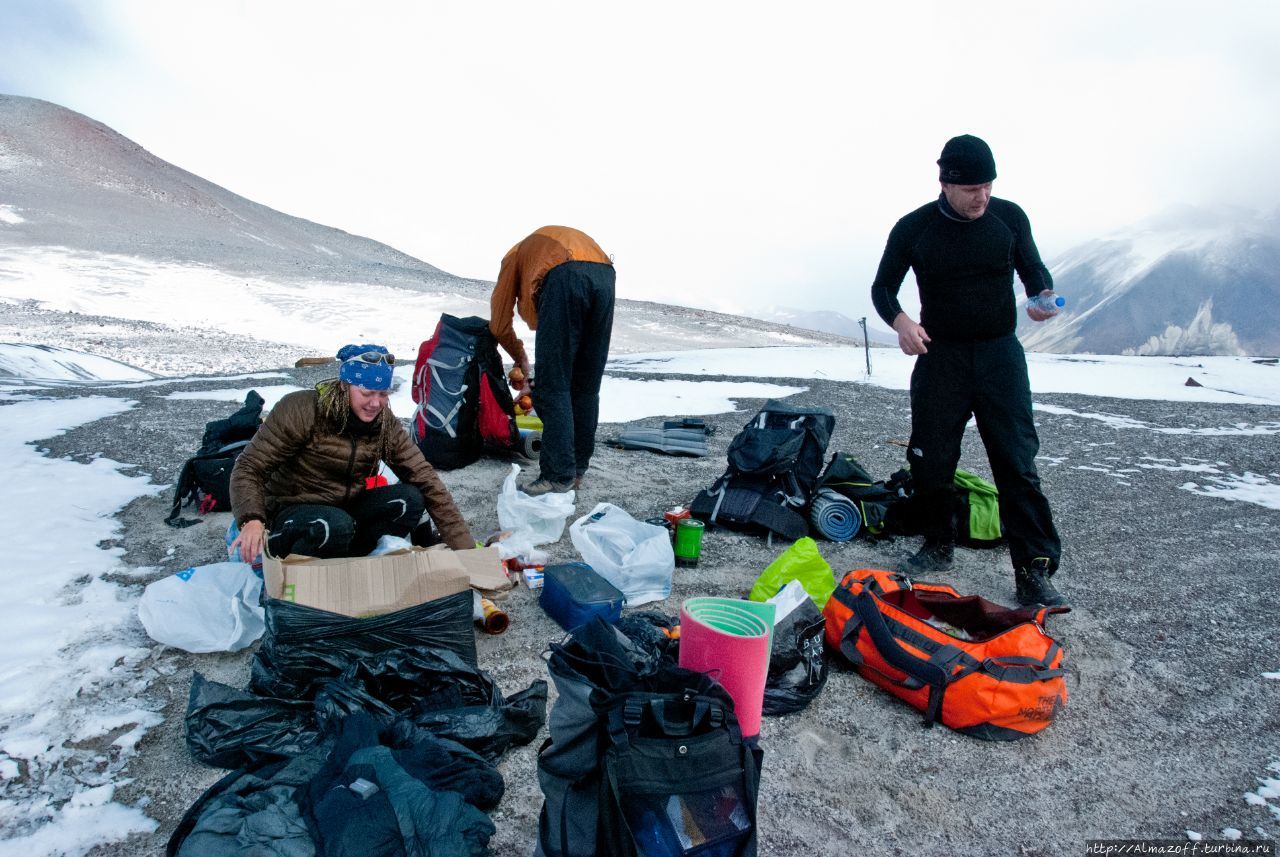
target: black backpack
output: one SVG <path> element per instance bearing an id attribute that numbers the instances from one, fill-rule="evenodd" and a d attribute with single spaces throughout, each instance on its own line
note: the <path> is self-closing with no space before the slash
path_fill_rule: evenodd
<path id="1" fill-rule="evenodd" d="M 671 660 L 645 654 L 619 630 L 597 618 L 578 628 L 564 644 L 552 644 L 547 666 L 560 694 L 548 721 L 551 736 L 538 753 L 538 777 L 545 799 L 539 818 L 537 856 L 572 857 L 705 854 L 727 857 L 754 857 L 757 851 L 756 810 L 761 753 L 756 742 L 742 739 L 729 693 L 709 676 L 677 667 Z"/>
<path id="2" fill-rule="evenodd" d="M 794 541 L 809 534 L 808 512 L 835 422 L 832 412 L 822 408 L 795 407 L 770 399 L 733 440 L 727 452 L 728 469 L 710 488 L 700 492 L 690 505 L 692 516 L 732 529 L 773 533 Z"/>
<path id="3" fill-rule="evenodd" d="M 998 512 L 998 495 L 995 485 L 969 472 L 957 469 L 952 488 L 939 501 L 951 504 L 951 525 L 955 532 L 957 544 L 971 548 L 992 548 L 1005 544 L 1005 538 Z M 897 488 L 904 499 L 890 507 L 885 518 L 885 533 L 910 536 L 924 534 L 926 527 L 926 517 L 932 510 L 926 507 L 924 499 L 914 493 L 910 471 L 902 470 L 892 475 L 886 485 Z M 978 504 L 985 504 L 989 506 L 983 515 L 975 515 L 973 507 Z"/>
<path id="4" fill-rule="evenodd" d="M 508 453 L 521 449 L 519 430 L 515 421 L 514 402 L 507 384 L 502 360 L 487 320 L 474 316 L 462 318 L 443 313 L 432 337 L 420 345 L 413 376 L 412 396 L 417 405 L 413 419 L 414 438 L 427 460 L 438 469 L 453 469 L 473 463 L 486 451 Z"/>
<path id="5" fill-rule="evenodd" d="M 247 445 L 261 424 L 264 399 L 252 389 L 247 394 L 241 408 L 229 417 L 207 423 L 200 447 L 196 455 L 185 462 L 176 481 L 173 502 L 165 523 L 174 527 L 185 527 L 198 523 L 197 519 L 184 519 L 179 517 L 181 507 L 195 504 L 202 515 L 212 511 L 229 511 L 231 507 L 229 482 L 235 460 Z"/>

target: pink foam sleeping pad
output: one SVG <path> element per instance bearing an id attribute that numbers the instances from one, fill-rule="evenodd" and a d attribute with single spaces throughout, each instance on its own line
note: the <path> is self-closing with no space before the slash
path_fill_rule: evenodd
<path id="1" fill-rule="evenodd" d="M 686 600 L 682 606 L 679 653 L 680 667 L 708 674 L 722 684 L 734 700 L 736 713 L 743 737 L 759 735 L 764 690 L 769 664 L 774 605 L 726 598 L 705 597 Z"/>

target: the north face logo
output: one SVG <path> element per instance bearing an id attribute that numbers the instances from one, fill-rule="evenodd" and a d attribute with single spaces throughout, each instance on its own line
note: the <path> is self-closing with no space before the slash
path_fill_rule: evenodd
<path id="1" fill-rule="evenodd" d="M 1036 704 L 1032 706 L 1021 708 L 1018 713 L 1027 720 L 1051 721 L 1062 708 L 1062 702 L 1060 696 L 1056 694 L 1051 694 L 1038 697 Z"/>

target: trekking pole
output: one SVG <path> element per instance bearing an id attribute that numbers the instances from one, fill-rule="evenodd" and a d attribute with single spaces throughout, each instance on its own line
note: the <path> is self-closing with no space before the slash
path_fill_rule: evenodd
<path id="1" fill-rule="evenodd" d="M 863 331 L 864 337 L 864 351 L 866 359 L 867 375 L 869 378 L 872 373 L 869 352 L 869 340 L 866 321 L 866 317 L 861 317 L 859 323 Z"/>

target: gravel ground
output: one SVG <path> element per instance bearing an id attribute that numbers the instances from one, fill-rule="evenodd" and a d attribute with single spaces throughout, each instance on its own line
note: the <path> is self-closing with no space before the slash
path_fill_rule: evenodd
<path id="1" fill-rule="evenodd" d="M 1280 810 L 1244 801 L 1280 754 L 1280 684 L 1260 675 L 1280 668 L 1275 577 L 1280 511 L 1185 490 L 1202 475 L 1148 466 L 1210 463 L 1226 474 L 1273 473 L 1280 454 L 1277 435 L 1165 432 L 1158 429 L 1207 429 L 1277 421 L 1274 408 L 1039 395 L 1035 399 L 1076 413 L 1040 413 L 1041 474 L 1066 546 L 1058 583 L 1076 608 L 1049 626 L 1068 652 L 1070 700 L 1057 722 L 1037 737 L 1013 743 L 986 743 L 937 728 L 923 729 L 917 713 L 835 663 L 827 687 L 806 711 L 764 722 L 765 763 L 760 794 L 760 854 L 847 855 L 851 845 L 873 854 L 1081 854 L 1089 838 L 1183 838 L 1192 830 L 1214 839 L 1230 827 L 1251 838 L 1280 836 Z M 195 656 L 154 644 L 149 702 L 166 720 L 146 735 L 116 800 L 142 803 L 159 824 L 157 832 L 94 850 L 96 854 L 155 855 L 199 793 L 226 773 L 191 761 L 183 742 L 183 717 L 193 669 L 235 686 L 247 686 L 249 653 Z M 163 399 L 176 386 L 93 391 L 135 399 L 139 407 L 39 443 L 55 456 L 106 455 L 171 484 L 184 455 L 198 442 L 204 422 L 230 412 L 227 403 Z M 728 442 L 761 402 L 741 401 L 739 413 L 710 416 L 712 456 L 696 460 L 617 450 L 603 443 L 622 427 L 602 425 L 598 453 L 576 505 L 579 515 L 608 500 L 643 518 L 687 500 L 722 471 Z M 910 412 L 906 394 L 865 385 L 804 380 L 810 390 L 788 401 L 832 407 L 838 419 L 830 450 L 849 452 L 882 478 L 901 465 Z M 156 572 L 119 582 L 137 588 L 176 569 L 218 560 L 229 516 L 215 513 L 201 525 L 174 531 L 163 524 L 171 494 L 139 499 L 123 510 L 125 562 Z M 724 531 L 709 531 L 698 568 L 677 570 L 672 597 L 660 606 L 674 613 L 683 599 L 703 594 L 740 596 L 785 545 Z M 513 623 L 505 635 L 478 639 L 481 666 L 509 693 L 547 676 L 541 653 L 561 633 L 524 589 L 504 599 Z M 534 770 L 538 739 L 500 760 L 508 792 L 494 815 L 494 854 L 527 854 L 532 848 L 541 799 Z M 510 463 L 488 459 L 442 475 L 478 537 L 497 529 L 494 501 Z M 961 550 L 947 583 L 1009 604 L 1014 595 L 1006 550 Z M 819 545 L 836 572 L 888 565 L 915 550 L 917 539 Z M 962 466 L 989 476 L 975 431 L 968 432 Z M 1085 415 L 1123 415 L 1146 426 L 1121 429 Z M 302 386 L 324 377 L 324 369 L 285 369 Z M 577 558 L 567 534 L 551 550 L 554 559 Z M 50 390 L 52 396 L 83 395 L 81 388 Z"/>

